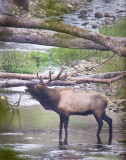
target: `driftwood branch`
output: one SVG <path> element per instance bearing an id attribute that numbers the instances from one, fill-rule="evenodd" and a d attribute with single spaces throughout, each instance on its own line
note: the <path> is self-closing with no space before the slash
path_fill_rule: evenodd
<path id="1" fill-rule="evenodd" d="M 61 23 L 63 22 L 58 22 L 53 20 L 49 20 L 33 18 L 32 19 L 30 18 L 18 17 L 14 17 L 10 18 L 9 16 L 0 16 L 0 26 L 9 27 L 29 28 L 33 28 L 46 29 L 55 31 L 60 32 L 66 33 L 73 36 L 89 40 L 99 44 L 103 46 L 108 50 L 114 51 L 113 52 L 118 55 L 126 57 L 126 47 L 119 42 L 121 41 L 117 41 L 110 37 L 105 36 L 95 32 L 90 31 L 77 27 L 66 24 Z M 63 38 L 61 37 L 60 37 L 61 39 Z"/>

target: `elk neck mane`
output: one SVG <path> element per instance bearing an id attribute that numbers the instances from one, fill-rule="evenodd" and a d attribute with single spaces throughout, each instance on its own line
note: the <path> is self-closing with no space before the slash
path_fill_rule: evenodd
<path id="1" fill-rule="evenodd" d="M 38 100 L 43 107 L 47 110 L 55 110 L 56 106 L 57 107 L 60 100 L 60 96 L 57 90 L 58 89 L 53 88 L 55 89 L 51 89 L 47 87 L 44 87 L 40 84 L 36 84 L 38 85 L 31 85 L 27 86 L 28 89 L 27 90 L 32 96 L 34 99 Z"/>

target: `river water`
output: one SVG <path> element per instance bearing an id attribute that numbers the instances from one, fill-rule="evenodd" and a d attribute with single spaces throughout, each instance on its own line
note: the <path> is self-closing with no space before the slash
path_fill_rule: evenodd
<path id="1" fill-rule="evenodd" d="M 16 109 L 12 110 L 8 110 L 3 115 L 0 113 L 0 121 L 4 121 L 1 117 L 6 117 L 6 121 L 0 126 L 0 160 L 16 160 L 20 159 L 27 160 L 52 160 L 57 159 L 63 160 L 67 159 L 94 160 L 122 160 L 126 159 L 126 145 L 118 141 L 126 138 L 126 122 L 123 122 L 121 118 L 122 116 L 121 114 L 108 111 L 107 110 L 107 114 L 113 119 L 113 135 L 111 144 L 109 141 L 108 129 L 108 125 L 104 123 L 101 134 L 101 142 L 96 138 L 97 124 L 93 116 L 88 116 L 84 117 L 80 116 L 71 116 L 69 126 L 69 130 L 68 145 L 59 144 L 58 138 L 59 126 L 59 118 L 57 114 L 51 111 L 45 111 L 35 100 L 31 99 L 30 95 L 26 94 L 23 87 L 6 89 L 0 93 L 0 96 L 6 96 L 11 104 L 17 101 L 19 97 L 19 93 L 22 92 L 22 97 L 20 106 Z M 80 10 L 85 9 L 84 5 L 76 12 L 68 15 L 64 15 L 63 22 L 66 23 L 79 26 L 79 27 L 93 30 L 97 31 L 98 30 L 91 27 L 93 23 L 101 24 L 104 19 L 95 19 L 93 14 L 97 11 L 104 13 L 108 12 L 112 15 L 121 16 L 125 16 L 125 12 L 126 6 L 125 0 L 111 0 L 111 3 L 106 3 L 105 0 L 94 0 L 88 8 L 94 10 L 88 14 L 88 19 L 82 19 L 77 17 L 80 15 Z M 8 43 L 0 42 L 0 51 L 10 51 L 14 50 L 26 52 L 33 51 L 45 52 L 51 47 L 29 44 L 24 44 L 9 42 Z M 85 22 L 88 22 L 86 26 L 81 25 Z M 118 10 L 122 10 L 120 14 Z"/>
<path id="2" fill-rule="evenodd" d="M 125 123 L 123 123 L 121 119 L 121 114 L 107 111 L 108 116 L 110 116 L 113 120 L 113 135 L 111 144 L 109 141 L 108 128 L 108 124 L 104 123 L 101 133 L 101 142 L 96 138 L 97 124 L 93 116 L 85 116 L 87 117 L 79 116 L 71 116 L 69 124 L 69 132 L 68 143 L 67 145 L 59 144 L 58 138 L 59 124 L 59 118 L 57 114 L 51 111 L 46 111 L 38 104 L 34 105 L 22 106 L 12 111 L 11 110 L 6 113 L 8 118 L 6 122 L 0 128 L 0 160 L 15 160 L 19 159 L 38 160 L 51 160 L 55 159 L 58 160 L 69 159 L 92 160 L 124 160 L 126 157 L 126 145 L 117 141 L 124 138 L 125 138 L 126 132 L 126 127 Z"/>

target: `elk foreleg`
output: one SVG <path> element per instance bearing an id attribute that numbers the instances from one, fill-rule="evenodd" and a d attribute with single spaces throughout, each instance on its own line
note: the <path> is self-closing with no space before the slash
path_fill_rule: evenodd
<path id="1" fill-rule="evenodd" d="M 59 129 L 60 127 L 59 132 L 59 141 L 63 140 L 62 139 L 62 129 L 64 125 L 65 133 L 65 137 L 64 144 L 67 144 L 68 130 L 68 128 L 69 116 L 66 116 L 60 115 L 60 122 Z"/>
<path id="2" fill-rule="evenodd" d="M 60 127 L 59 134 L 59 139 L 61 142 L 62 138 L 62 130 L 64 123 L 64 118 L 61 114 L 60 116 L 60 122 L 59 129 Z"/>
<path id="3" fill-rule="evenodd" d="M 64 122 L 65 135 L 64 144 L 67 144 L 68 132 L 68 126 L 69 120 L 69 116 L 67 117 L 65 117 Z"/>

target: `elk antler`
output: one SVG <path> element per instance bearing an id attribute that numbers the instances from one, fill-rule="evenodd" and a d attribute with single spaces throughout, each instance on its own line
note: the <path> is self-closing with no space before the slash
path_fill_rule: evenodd
<path id="1" fill-rule="evenodd" d="M 41 76 L 39 76 L 38 72 L 40 71 L 38 70 L 37 74 L 37 78 L 38 78 L 41 84 L 45 84 Z"/>
<path id="2" fill-rule="evenodd" d="M 52 79 L 51 76 L 51 69 L 49 72 L 49 80 L 48 81 L 44 83 L 44 82 L 41 76 L 39 76 L 38 72 L 40 71 L 37 72 L 37 76 L 40 81 L 40 83 L 46 85 L 44 84 L 48 84 L 52 81 L 58 80 L 64 68 L 65 63 L 64 65 L 63 63 L 63 66 L 62 66 L 60 71 L 56 77 Z"/>

